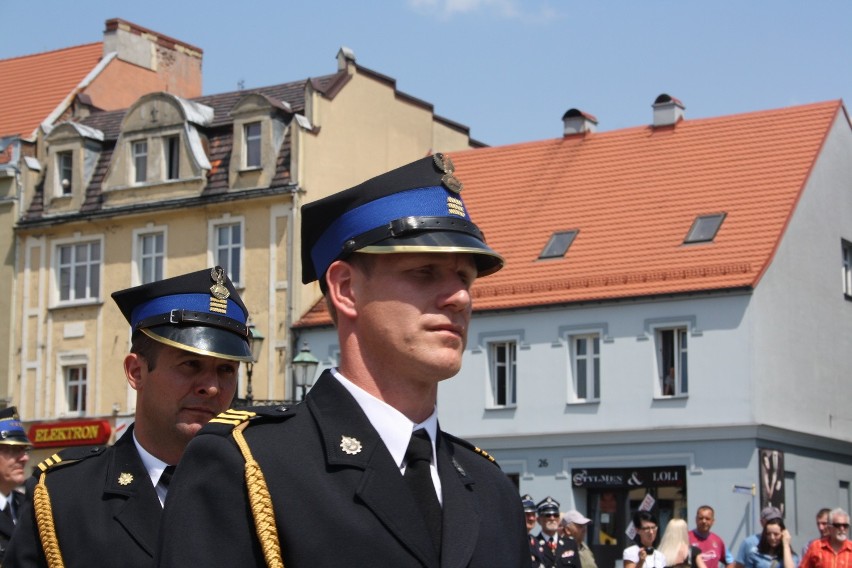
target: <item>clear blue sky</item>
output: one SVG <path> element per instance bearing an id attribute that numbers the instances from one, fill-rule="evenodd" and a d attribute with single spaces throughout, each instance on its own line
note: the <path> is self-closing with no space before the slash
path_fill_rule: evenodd
<path id="1" fill-rule="evenodd" d="M 119 17 L 198 46 L 204 50 L 204 94 L 236 90 L 241 79 L 247 89 L 335 72 L 338 47 L 351 47 L 359 64 L 396 79 L 398 89 L 433 104 L 436 113 L 471 127 L 471 136 L 493 146 L 556 137 L 562 134 L 561 115 L 572 106 L 598 116 L 600 132 L 649 123 L 653 99 L 664 91 L 684 102 L 688 118 L 709 117 L 841 98 L 852 101 L 852 0 L 657 1 L 653 0 L 388 0 L 384 1 L 278 0 L 274 1 L 102 0 L 34 0 L 29 2 L 0 0 L 3 30 L 0 36 L 0 59 L 101 40 L 105 19 Z"/>

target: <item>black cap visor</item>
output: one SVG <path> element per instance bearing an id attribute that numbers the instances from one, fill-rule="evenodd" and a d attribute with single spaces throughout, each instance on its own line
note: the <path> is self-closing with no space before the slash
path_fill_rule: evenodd
<path id="1" fill-rule="evenodd" d="M 504 261 L 503 257 L 489 247 L 478 238 L 468 233 L 453 231 L 425 231 L 423 232 L 388 238 L 356 250 L 354 252 L 374 254 L 409 253 L 447 253 L 472 254 L 477 267 L 478 277 L 482 277 L 495 273 L 503 267 Z"/>
<path id="2" fill-rule="evenodd" d="M 170 325 L 160 325 L 139 330 L 152 339 L 175 348 L 205 356 L 243 362 L 252 362 L 252 355 L 248 340 L 232 332 L 221 328 L 197 325 L 181 327 Z"/>

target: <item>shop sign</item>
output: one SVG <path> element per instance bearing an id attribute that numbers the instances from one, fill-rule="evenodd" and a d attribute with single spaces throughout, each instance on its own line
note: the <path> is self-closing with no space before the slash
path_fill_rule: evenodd
<path id="1" fill-rule="evenodd" d="M 572 469 L 572 486 L 576 488 L 620 488 L 674 486 L 685 486 L 686 476 L 686 466 L 661 466 L 659 467 L 632 468 Z"/>
<path id="2" fill-rule="evenodd" d="M 35 448 L 62 447 L 80 445 L 100 445 L 108 442 L 111 432 L 109 422 L 101 419 L 92 421 L 79 421 L 32 425 L 29 430 L 29 438 Z"/>

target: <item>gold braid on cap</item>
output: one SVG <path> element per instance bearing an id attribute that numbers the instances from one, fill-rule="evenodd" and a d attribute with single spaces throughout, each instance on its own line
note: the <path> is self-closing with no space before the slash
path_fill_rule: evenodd
<path id="1" fill-rule="evenodd" d="M 236 426 L 233 430 L 233 436 L 246 462 L 245 471 L 245 476 L 249 501 L 255 524 L 256 533 L 262 548 L 267 567 L 272 568 L 284 568 L 284 564 L 280 546 L 275 518 L 270 495 L 266 481 L 260 466 L 254 459 L 249 447 L 242 433 L 243 429 L 248 425 L 248 420 Z"/>
<path id="2" fill-rule="evenodd" d="M 64 568 L 64 566 L 56 532 L 50 499 L 46 484 L 46 472 L 42 472 L 38 483 L 35 487 L 33 496 L 35 515 L 43 551 L 49 568 Z"/>

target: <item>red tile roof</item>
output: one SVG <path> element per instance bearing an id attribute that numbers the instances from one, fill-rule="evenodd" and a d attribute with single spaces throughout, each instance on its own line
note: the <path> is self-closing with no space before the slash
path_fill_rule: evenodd
<path id="1" fill-rule="evenodd" d="M 682 120 L 676 126 L 656 129 L 648 126 L 452 154 L 463 187 L 465 202 L 492 247 L 506 257 L 506 268 L 476 283 L 474 304 L 477 309 L 494 309 L 754 287 L 767 268 L 832 123 L 843 107 L 840 100 L 809 105 L 699 120 Z M 728 214 L 713 242 L 687 245 L 682 243 L 696 216 L 723 212 Z M 564 258 L 537 260 L 553 231 L 580 230 Z"/>
<path id="2" fill-rule="evenodd" d="M 36 129 L 95 67 L 102 57 L 103 45 L 100 41 L 89 44 L 9 59 L 0 60 L 0 77 L 4 83 L 0 92 L 0 136 L 19 135 L 28 139 Z"/>
<path id="3" fill-rule="evenodd" d="M 463 197 L 473 219 L 484 232 L 489 245 L 506 257 L 504 269 L 475 283 L 473 291 L 475 310 L 503 309 L 709 291 L 754 288 L 768 266 L 828 132 L 839 112 L 847 116 L 840 100 L 816 104 L 714 118 L 682 121 L 675 126 L 655 129 L 649 126 L 452 153 L 457 175 L 464 183 Z M 728 214 L 713 242 L 684 245 L 684 239 L 696 216 L 723 212 Z M 537 260 L 553 232 L 576 229 L 580 231 L 564 258 Z M 297 325 L 308 326 L 330 323 L 321 301 Z"/>

